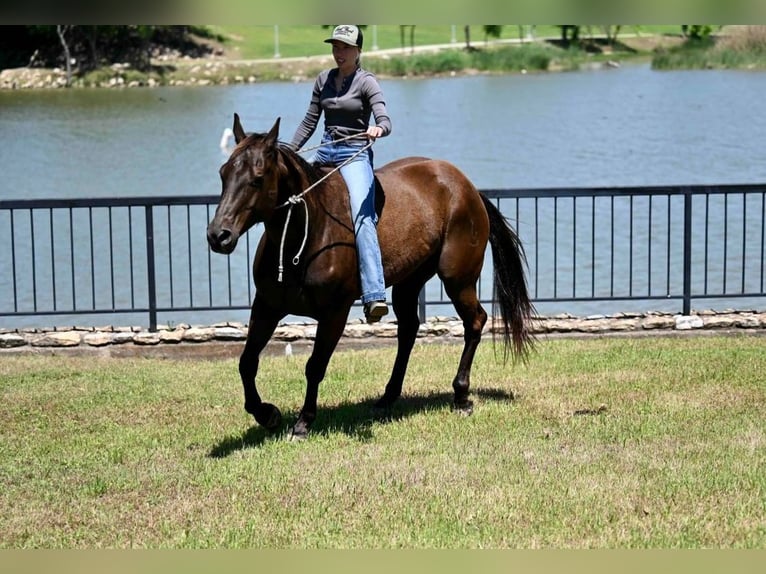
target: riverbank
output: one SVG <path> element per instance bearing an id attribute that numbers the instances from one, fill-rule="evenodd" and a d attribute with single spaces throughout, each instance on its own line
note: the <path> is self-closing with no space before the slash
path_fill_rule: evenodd
<path id="1" fill-rule="evenodd" d="M 625 61 L 650 60 L 653 50 L 678 46 L 684 39 L 674 36 L 622 36 L 614 46 L 598 41 L 591 50 L 560 48 L 554 40 L 542 38 L 534 41 L 500 40 L 482 44 L 482 49 L 465 50 L 452 44 L 418 46 L 411 50 L 371 50 L 364 53 L 364 66 L 382 78 L 436 77 L 500 73 L 552 72 L 598 67 L 613 68 Z M 254 60 L 233 59 L 221 51 L 213 51 L 209 57 L 193 58 L 170 53 L 154 58 L 150 71 L 140 71 L 119 63 L 73 78 L 71 88 L 125 88 L 171 86 L 204 86 L 242 84 L 275 81 L 310 81 L 321 70 L 333 64 L 330 54 L 296 58 L 277 58 Z M 67 87 L 65 70 L 24 67 L 0 70 L 0 89 L 52 89 Z"/>
<path id="2" fill-rule="evenodd" d="M 24 353 L 39 354 L 95 354 L 113 357 L 145 355 L 172 358 L 207 358 L 239 355 L 247 335 L 247 326 L 229 322 L 208 326 L 194 326 L 183 324 L 171 327 L 161 325 L 155 333 L 140 327 L 60 327 L 48 329 L 0 329 L 0 355 Z M 565 314 L 548 317 L 536 317 L 531 323 L 531 331 L 539 339 L 550 337 L 623 336 L 741 333 L 755 335 L 766 335 L 766 311 L 732 311 L 700 311 L 688 316 L 666 313 L 623 313 L 582 317 Z M 395 345 L 397 326 L 394 320 L 384 321 L 370 326 L 357 319 L 346 326 L 339 347 L 348 349 L 374 345 Z M 276 330 L 266 351 L 273 354 L 310 352 L 316 333 L 316 323 L 292 323 L 280 325 Z M 463 343 L 463 323 L 455 317 L 433 317 L 422 323 L 418 333 L 419 343 Z M 490 340 L 500 332 L 488 323 L 483 333 Z"/>
<path id="3" fill-rule="evenodd" d="M 597 35 L 581 38 L 577 46 L 565 46 L 556 37 L 510 38 L 478 42 L 469 49 L 456 43 L 423 45 L 404 48 L 365 50 L 363 66 L 382 78 L 438 77 L 480 74 L 550 72 L 619 67 L 624 62 L 648 61 L 657 69 L 766 69 L 766 26 L 726 26 L 700 41 L 689 41 L 679 34 L 624 34 L 612 41 Z M 71 78 L 71 88 L 124 88 L 170 86 L 208 86 L 280 81 L 311 81 L 318 72 L 333 64 L 329 53 L 300 57 L 275 57 L 259 59 L 241 59 L 238 51 L 205 38 L 206 50 L 196 50 L 195 54 L 207 52 L 206 57 L 194 57 L 171 51 L 154 54 L 150 70 L 137 70 L 122 62 Z M 23 67 L 0 71 L 0 89 L 46 89 L 67 87 L 67 78 L 64 69 Z"/>

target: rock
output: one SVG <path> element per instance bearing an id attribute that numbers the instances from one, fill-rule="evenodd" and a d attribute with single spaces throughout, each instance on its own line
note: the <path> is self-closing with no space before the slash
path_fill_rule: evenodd
<path id="1" fill-rule="evenodd" d="M 81 337 L 79 333 L 72 331 L 67 331 L 65 332 L 51 332 L 43 334 L 33 338 L 30 342 L 31 345 L 35 347 L 71 347 L 79 345 L 81 341 Z"/>
<path id="2" fill-rule="evenodd" d="M 364 324 L 350 324 L 346 326 L 343 335 L 344 337 L 353 338 L 360 338 L 369 337 L 373 334 L 371 330 Z"/>
<path id="3" fill-rule="evenodd" d="M 136 333 L 133 338 L 134 344 L 141 345 L 154 345 L 159 344 L 160 340 L 159 332 L 155 332 L 143 331 L 145 332 Z"/>
<path id="4" fill-rule="evenodd" d="M 706 315 L 702 318 L 705 328 L 730 328 L 734 327 L 735 323 L 734 318 L 730 315 Z"/>
<path id="5" fill-rule="evenodd" d="M 737 316 L 735 323 L 737 327 L 748 329 L 757 328 L 761 327 L 761 321 L 757 315 L 749 314 L 741 314 Z"/>
<path id="6" fill-rule="evenodd" d="M 193 342 L 204 342 L 209 341 L 214 338 L 215 330 L 212 328 L 193 327 L 188 329 L 184 333 L 183 340 Z"/>
<path id="7" fill-rule="evenodd" d="M 108 345 L 112 343 L 112 334 L 105 332 L 98 332 L 94 333 L 89 333 L 84 336 L 82 340 L 86 345 L 97 347 Z"/>
<path id="8" fill-rule="evenodd" d="M 274 338 L 278 340 L 287 341 L 292 341 L 297 340 L 303 338 L 303 329 L 295 326 L 287 325 L 289 326 L 282 326 L 277 328 L 274 333 Z"/>
<path id="9" fill-rule="evenodd" d="M 6 333 L 0 335 L 0 348 L 11 348 L 23 346 L 27 344 L 27 340 L 23 336 L 13 333 Z"/>
<path id="10" fill-rule="evenodd" d="M 122 344 L 132 342 L 134 335 L 132 331 L 122 331 L 115 333 L 112 337 L 112 344 Z"/>
<path id="11" fill-rule="evenodd" d="M 375 336 L 383 338 L 396 338 L 398 330 L 398 326 L 396 324 L 388 322 L 382 322 L 374 325 L 372 329 L 373 333 L 371 333 Z"/>
<path id="12" fill-rule="evenodd" d="M 215 328 L 214 333 L 214 338 L 222 340 L 240 340 L 245 339 L 246 335 L 242 330 L 232 327 L 227 326 Z"/>
<path id="13" fill-rule="evenodd" d="M 175 344 L 179 343 L 183 340 L 185 329 L 177 329 L 173 330 L 164 330 L 159 332 L 159 338 L 160 342 L 164 343 Z"/>
<path id="14" fill-rule="evenodd" d="M 646 330 L 659 329 L 670 329 L 675 328 L 676 321 L 673 317 L 662 315 L 649 314 L 641 323 L 641 327 Z"/>
<path id="15" fill-rule="evenodd" d="M 679 315 L 675 317 L 675 328 L 678 330 L 688 330 L 702 328 L 703 326 L 703 321 L 701 317 L 695 315 L 689 316 Z"/>

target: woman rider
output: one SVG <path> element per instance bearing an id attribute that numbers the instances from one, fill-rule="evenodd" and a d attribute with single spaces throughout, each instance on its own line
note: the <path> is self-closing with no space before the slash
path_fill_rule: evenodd
<path id="1" fill-rule="evenodd" d="M 339 25 L 325 42 L 332 44 L 332 53 L 337 67 L 320 72 L 315 81 L 307 113 L 298 127 L 290 145 L 296 150 L 300 149 L 314 133 L 322 111 L 326 117 L 320 149 L 311 161 L 323 165 L 339 166 L 348 190 L 355 233 L 361 283 L 361 298 L 367 323 L 377 322 L 388 312 L 382 263 L 376 228 L 375 193 L 371 148 L 359 153 L 368 141 L 388 135 L 391 131 L 391 123 L 380 86 L 375 76 L 361 68 L 360 58 L 363 42 L 362 30 L 356 25 Z M 369 126 L 371 115 L 375 122 L 375 126 Z"/>

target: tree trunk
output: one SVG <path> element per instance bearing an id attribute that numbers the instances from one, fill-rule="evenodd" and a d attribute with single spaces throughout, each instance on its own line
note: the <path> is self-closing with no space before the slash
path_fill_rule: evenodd
<path id="1" fill-rule="evenodd" d="M 98 66 L 100 58 L 98 51 L 98 26 L 92 24 L 87 35 L 87 40 L 89 45 L 90 51 L 90 63 L 88 67 L 91 69 L 96 69 Z"/>
<path id="2" fill-rule="evenodd" d="M 470 25 L 465 25 L 464 27 L 464 31 L 466 43 L 466 50 L 470 50 L 471 49 L 470 38 Z"/>
<path id="3" fill-rule="evenodd" d="M 72 74 L 71 65 L 71 57 L 69 48 L 65 38 L 65 33 L 68 27 L 67 26 L 57 25 L 56 28 L 58 36 L 63 47 L 65 60 L 66 64 L 66 87 L 69 87 L 71 84 L 71 78 Z"/>

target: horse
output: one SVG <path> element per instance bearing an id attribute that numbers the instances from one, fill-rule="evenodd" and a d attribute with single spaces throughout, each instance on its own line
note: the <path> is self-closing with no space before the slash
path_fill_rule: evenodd
<path id="1" fill-rule="evenodd" d="M 344 331 L 352 305 L 361 296 L 354 231 L 345 183 L 338 171 L 327 174 L 279 140 L 280 117 L 267 133 L 246 133 L 236 112 L 233 125 L 235 148 L 219 170 L 223 191 L 207 231 L 208 246 L 216 253 L 231 254 L 241 236 L 258 222 L 265 225 L 252 265 L 255 288 L 245 345 L 239 360 L 239 372 L 244 389 L 245 408 L 265 430 L 274 431 L 282 425 L 282 414 L 275 405 L 262 401 L 255 384 L 260 355 L 285 315 L 307 316 L 317 321 L 315 341 L 305 368 L 306 390 L 303 406 L 290 432 L 291 439 L 305 439 L 317 414 L 318 389 L 332 355 Z M 520 240 L 499 210 L 454 164 L 424 157 L 409 157 L 395 160 L 375 170 L 377 226 L 386 286 L 391 288 L 391 301 L 397 324 L 397 351 L 391 375 L 375 408 L 389 410 L 401 394 L 407 365 L 419 330 L 418 295 L 428 279 L 438 275 L 464 326 L 464 345 L 452 386 L 454 391 L 453 408 L 467 415 L 474 410 L 469 394 L 472 363 L 488 316 L 477 298 L 477 286 L 487 245 L 491 246 L 494 264 L 493 307 L 499 303 L 504 357 L 526 358 L 534 341 L 529 326 L 533 311 L 525 276 L 526 259 Z"/>

